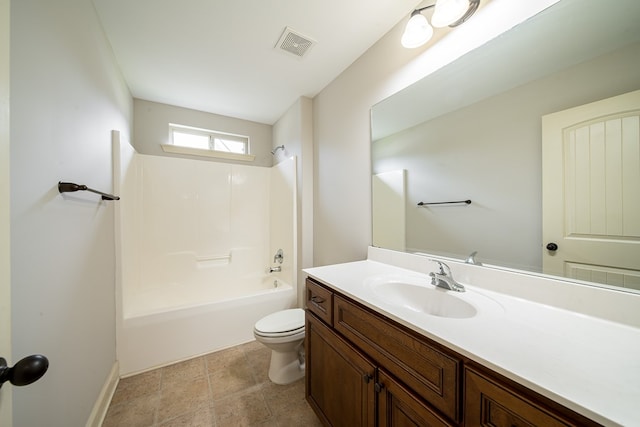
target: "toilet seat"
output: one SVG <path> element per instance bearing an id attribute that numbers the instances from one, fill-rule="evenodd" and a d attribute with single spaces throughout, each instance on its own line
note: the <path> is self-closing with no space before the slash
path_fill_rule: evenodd
<path id="1" fill-rule="evenodd" d="M 256 322 L 254 329 L 254 334 L 264 337 L 284 337 L 297 335 L 301 333 L 304 334 L 305 322 L 305 314 L 304 310 L 298 308 L 284 310 L 268 315 Z"/>

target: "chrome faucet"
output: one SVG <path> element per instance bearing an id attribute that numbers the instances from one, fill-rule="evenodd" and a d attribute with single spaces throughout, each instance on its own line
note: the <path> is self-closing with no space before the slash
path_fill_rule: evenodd
<path id="1" fill-rule="evenodd" d="M 465 261 L 465 263 L 475 265 L 481 266 L 482 264 L 481 262 L 477 261 L 476 262 L 475 256 L 477 255 L 477 251 L 473 251 L 468 257 Z"/>
<path id="2" fill-rule="evenodd" d="M 274 260 L 273 261 L 274 263 L 279 262 L 277 263 L 282 264 L 284 259 L 283 250 L 279 248 L 274 256 Z"/>
<path id="3" fill-rule="evenodd" d="M 281 264 L 283 264 L 284 254 L 283 256 L 283 251 L 282 249 L 278 249 L 275 255 L 273 260 L 274 264 L 276 263 L 280 264 L 280 265 L 272 267 L 269 268 L 268 272 L 271 273 L 277 272 L 281 272 L 282 269 Z"/>
<path id="4" fill-rule="evenodd" d="M 465 292 L 465 289 L 463 285 L 455 281 L 453 277 L 450 269 L 448 265 L 443 262 L 437 260 L 431 259 L 431 261 L 436 262 L 439 266 L 439 272 L 430 272 L 429 275 L 432 278 L 431 283 L 432 285 L 446 289 L 459 292 Z"/>

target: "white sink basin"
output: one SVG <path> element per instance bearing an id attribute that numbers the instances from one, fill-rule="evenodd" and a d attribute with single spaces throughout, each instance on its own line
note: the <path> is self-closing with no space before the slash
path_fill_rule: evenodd
<path id="1" fill-rule="evenodd" d="M 450 291 L 430 285 L 427 279 L 416 280 L 424 283 L 411 283 L 411 279 L 403 278 L 399 279 L 385 278 L 369 280 L 364 284 L 370 287 L 375 297 L 381 302 L 413 311 L 439 317 L 461 319 L 474 317 L 477 313 L 476 307 L 469 302 L 462 299 L 465 293 L 458 293 L 454 291 Z"/>
<path id="2" fill-rule="evenodd" d="M 374 288 L 374 294 L 389 304 L 400 306 L 413 311 L 425 313 L 433 316 L 451 318 L 467 318 L 474 317 L 477 313 L 476 308 L 469 303 L 451 294 L 451 291 L 435 287 L 429 288 L 401 282 L 389 282 L 380 284 Z"/>

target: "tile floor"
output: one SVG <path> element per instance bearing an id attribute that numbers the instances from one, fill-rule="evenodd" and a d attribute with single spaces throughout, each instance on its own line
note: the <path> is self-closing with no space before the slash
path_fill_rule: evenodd
<path id="1" fill-rule="evenodd" d="M 304 399 L 304 378 L 288 386 L 276 385 L 269 381 L 267 374 L 271 351 L 258 342 L 252 342 L 123 379 L 119 383 L 102 427 L 195 427 L 258 426 L 289 427 L 298 426 L 313 427 L 322 425 Z"/>

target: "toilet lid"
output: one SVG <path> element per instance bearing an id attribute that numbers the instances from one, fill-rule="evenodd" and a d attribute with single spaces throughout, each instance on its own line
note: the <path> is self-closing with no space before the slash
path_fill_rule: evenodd
<path id="1" fill-rule="evenodd" d="M 299 309 L 289 309 L 276 312 L 261 319 L 255 324 L 255 329 L 257 332 L 268 333 L 278 333 L 294 331 L 299 329 L 304 328 L 305 318 L 305 314 L 304 310 L 297 308 Z"/>

